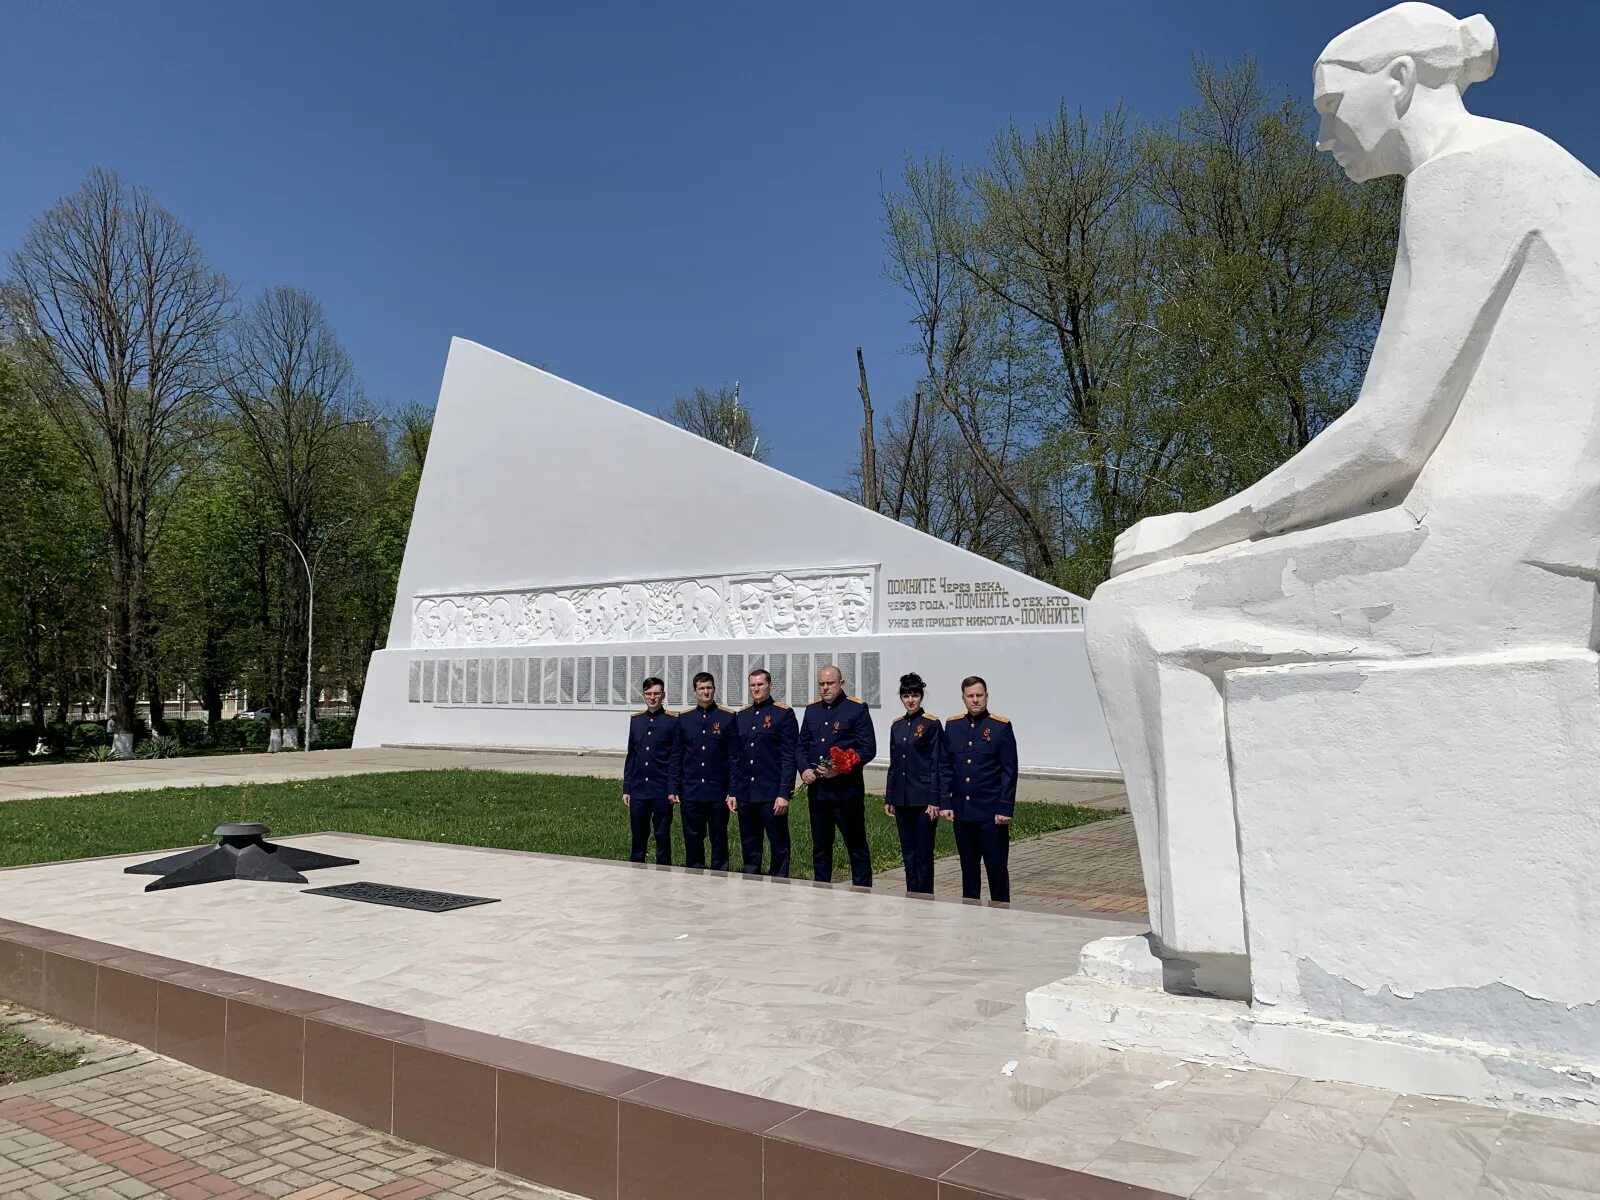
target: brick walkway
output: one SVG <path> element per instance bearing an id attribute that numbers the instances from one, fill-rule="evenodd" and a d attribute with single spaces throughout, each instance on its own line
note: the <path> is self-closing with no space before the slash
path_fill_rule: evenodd
<path id="1" fill-rule="evenodd" d="M 77 1070 L 0 1089 L 0 1196 L 8 1200 L 128 1200 L 162 1196 L 182 1200 L 552 1200 L 563 1195 L 378 1134 L 325 1112 L 139 1050 L 60 1029 L 52 1040 L 64 1044 L 100 1043 L 109 1057 Z M 31 1037 L 40 1023 L 30 1022 L 24 1031 Z"/>
<path id="2" fill-rule="evenodd" d="M 1049 912 L 1089 909 L 1101 913 L 1141 916 L 1148 912 L 1132 819 L 1126 814 L 1081 827 L 1050 833 L 1034 839 L 1013 843 L 1010 858 L 1013 907 Z M 960 871 L 954 857 L 937 860 L 935 872 L 935 894 L 942 897 L 960 897 Z M 880 887 L 904 887 L 904 872 L 898 869 L 879 874 L 874 883 Z"/>

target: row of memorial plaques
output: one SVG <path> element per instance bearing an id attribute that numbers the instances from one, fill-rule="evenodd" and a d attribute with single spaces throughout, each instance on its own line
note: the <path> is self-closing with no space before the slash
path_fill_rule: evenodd
<path id="1" fill-rule="evenodd" d="M 571 656 L 418 657 L 410 660 L 408 700 L 413 703 L 473 706 L 492 705 L 639 708 L 643 679 L 655 675 L 666 683 L 666 706 L 676 709 L 695 703 L 691 682 L 696 673 L 708 670 L 718 681 L 718 702 L 733 708 L 747 704 L 746 676 L 762 666 L 772 674 L 773 697 L 799 707 L 816 697 L 815 670 L 826 665 L 839 666 L 848 692 L 876 708 L 881 703 L 880 657 L 879 652 L 839 653 Z"/>

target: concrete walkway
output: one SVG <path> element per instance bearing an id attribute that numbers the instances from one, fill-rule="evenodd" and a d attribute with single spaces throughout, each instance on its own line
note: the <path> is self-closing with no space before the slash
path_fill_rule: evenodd
<path id="1" fill-rule="evenodd" d="M 260 753 L 97 763 L 82 762 L 19 766 L 0 770 L 0 801 L 160 788 L 215 786 L 278 782 L 385 772 L 446 769 L 469 769 L 621 779 L 623 756 L 616 750 L 577 751 L 388 747 L 270 754 Z M 1127 800 L 1119 782 L 1072 780 L 1049 773 L 1025 772 L 1019 784 L 1019 799 L 1123 810 Z M 868 788 L 882 792 L 884 773 L 875 763 L 866 769 Z"/>
<path id="2" fill-rule="evenodd" d="M 1125 814 L 1084 826 L 1050 833 L 1012 844 L 1009 861 L 1014 909 L 1070 915 L 1096 914 L 1130 918 L 1146 928 L 1148 911 L 1132 818 Z M 960 865 L 954 857 L 936 861 L 934 891 L 938 898 L 957 898 L 961 895 Z M 897 869 L 876 874 L 874 882 L 878 889 L 904 888 L 904 870 Z"/>

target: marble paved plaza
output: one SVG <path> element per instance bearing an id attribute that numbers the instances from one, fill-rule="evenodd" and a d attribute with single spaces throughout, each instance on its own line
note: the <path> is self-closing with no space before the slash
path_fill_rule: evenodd
<path id="1" fill-rule="evenodd" d="M 499 897 L 499 903 L 442 914 L 411 912 L 307 895 L 295 886 L 227 883 L 142 895 L 145 878 L 122 875 L 123 858 L 0 871 L 0 911 L 13 920 L 576 1053 L 1187 1195 L 1311 1197 L 1501 1196 L 1562 1198 L 1600 1195 L 1600 1128 L 1261 1072 L 1238 1072 L 1030 1036 L 1021 1029 L 1023 993 L 1068 971 L 1082 943 L 1127 923 L 525 854 L 324 834 L 294 842 L 361 859 L 360 866 L 317 872 L 315 886 L 360 879 Z"/>

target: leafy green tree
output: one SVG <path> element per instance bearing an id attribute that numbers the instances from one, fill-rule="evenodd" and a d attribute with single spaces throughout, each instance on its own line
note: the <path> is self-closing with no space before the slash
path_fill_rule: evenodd
<path id="1" fill-rule="evenodd" d="M 98 673 L 97 632 L 100 537 L 94 519 L 94 503 L 79 463 L 45 416 L 30 402 L 18 396 L 7 381 L 15 377 L 0 356 L 0 479 L 5 479 L 5 502 L 0 528 L 0 689 L 23 700 L 36 731 L 43 736 L 52 700 L 60 720 L 72 695 L 94 694 L 88 682 Z"/>
<path id="2" fill-rule="evenodd" d="M 162 617 L 162 657 L 203 707 L 213 734 L 221 719 L 224 696 L 240 679 L 246 665 L 247 631 L 252 616 L 252 518 L 248 482 L 236 465 L 216 457 L 204 467 L 194 471 L 174 503 L 153 566 L 158 609 Z"/>

